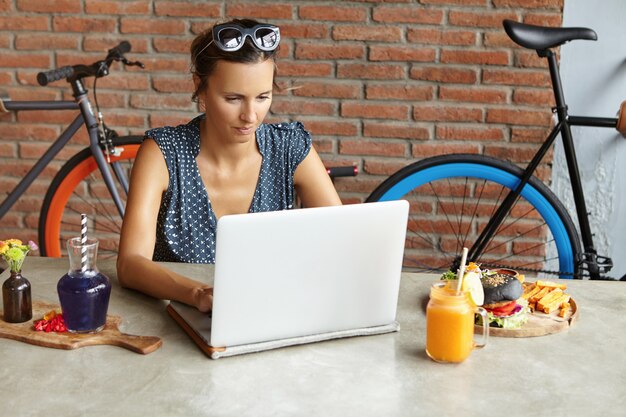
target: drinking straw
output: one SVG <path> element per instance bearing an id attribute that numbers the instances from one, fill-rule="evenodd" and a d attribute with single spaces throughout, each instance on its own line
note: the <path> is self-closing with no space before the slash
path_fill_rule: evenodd
<path id="1" fill-rule="evenodd" d="M 87 268 L 87 214 L 81 214 L 81 272 L 85 272 Z"/>
<path id="2" fill-rule="evenodd" d="M 462 253 L 461 261 L 457 277 L 457 287 L 456 289 L 457 293 L 460 293 L 462 288 L 462 283 L 464 275 L 466 262 L 468 253 L 468 248 L 464 247 Z"/>

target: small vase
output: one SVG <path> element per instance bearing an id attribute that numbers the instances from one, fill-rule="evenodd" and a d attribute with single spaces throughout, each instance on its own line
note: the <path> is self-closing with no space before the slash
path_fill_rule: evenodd
<path id="1" fill-rule="evenodd" d="M 88 239 L 85 245 L 81 244 L 81 238 L 75 238 L 67 240 L 67 247 L 70 264 L 70 268 L 67 274 L 63 275 L 58 282 L 57 290 L 65 324 L 68 331 L 76 333 L 93 333 L 101 330 L 105 327 L 111 288 L 109 278 L 98 271 L 96 264 L 98 244 L 98 239 Z"/>
<path id="2" fill-rule="evenodd" d="M 32 317 L 31 283 L 21 275 L 21 271 L 11 271 L 10 277 L 4 281 L 2 288 L 3 296 L 3 314 L 5 322 L 16 323 L 28 322 Z"/>

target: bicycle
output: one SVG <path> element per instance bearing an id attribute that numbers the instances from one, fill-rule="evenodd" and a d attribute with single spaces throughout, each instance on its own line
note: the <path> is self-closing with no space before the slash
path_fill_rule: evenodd
<path id="1" fill-rule="evenodd" d="M 612 259 L 598 254 L 594 246 L 570 126 L 582 126 L 616 128 L 626 137 L 626 107 L 623 102 L 619 118 L 602 118 L 569 115 L 563 92 L 556 55 L 553 49 L 571 40 L 597 40 L 596 32 L 587 28 L 555 28 L 536 26 L 505 20 L 503 26 L 508 36 L 518 45 L 536 51 L 540 57 L 547 59 L 556 106 L 552 110 L 557 116 L 556 124 L 527 166 L 523 168 L 503 160 L 476 154 L 453 154 L 430 157 L 407 166 L 392 175 L 373 191 L 366 201 L 382 201 L 404 198 L 411 202 L 411 216 L 407 233 L 407 250 L 405 254 L 405 266 L 433 271 L 456 270 L 460 262 L 460 254 L 464 246 L 470 247 L 468 259 L 491 268 L 508 268 L 549 277 L 605 279 L 612 266 Z M 534 175 L 539 165 L 559 134 L 562 139 L 578 221 L 580 235 L 565 207 L 543 182 Z"/>
<path id="2" fill-rule="evenodd" d="M 53 179 L 44 199 L 40 214 L 38 229 L 39 248 L 42 256 L 61 257 L 63 244 L 72 232 L 76 234 L 79 230 L 79 212 L 88 214 L 91 231 L 99 236 L 101 250 L 116 251 L 128 187 L 129 170 L 142 140 L 141 136 L 120 136 L 105 124 L 97 103 L 96 80 L 108 75 L 111 66 L 115 61 L 127 66 L 145 66 L 140 62 L 128 61 L 123 55 L 131 51 L 131 44 L 125 41 L 108 51 L 106 58 L 89 65 L 73 65 L 38 73 L 37 82 L 43 86 L 64 78 L 71 86 L 74 100 L 11 101 L 4 92 L 0 98 L 0 111 L 77 110 L 80 112 L 0 204 L 0 219 L 4 216 L 31 184 L 55 158 L 82 126 L 86 126 L 90 145 L 71 157 L 61 168 Z M 86 77 L 94 77 L 94 96 L 96 107 L 95 115 L 83 81 Z"/>

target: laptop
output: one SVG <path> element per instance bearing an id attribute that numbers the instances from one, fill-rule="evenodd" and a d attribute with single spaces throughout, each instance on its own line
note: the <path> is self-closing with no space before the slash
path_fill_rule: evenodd
<path id="1" fill-rule="evenodd" d="M 214 291 L 212 314 L 201 313 L 194 308 L 175 302 L 169 303 L 168 312 L 210 357 L 215 358 L 343 337 L 376 334 L 397 331 L 396 313 L 409 206 L 408 201 L 394 201 L 223 216 L 217 223 L 216 258 L 213 281 Z"/>

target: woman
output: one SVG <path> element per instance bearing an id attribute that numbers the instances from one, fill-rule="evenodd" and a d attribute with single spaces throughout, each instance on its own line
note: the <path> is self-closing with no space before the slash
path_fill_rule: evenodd
<path id="1" fill-rule="evenodd" d="M 234 20 L 217 26 L 196 37 L 191 46 L 192 70 L 195 89 L 193 96 L 206 112 L 184 125 L 149 130 L 139 151 L 133 169 L 117 264 L 119 282 L 122 286 L 139 290 L 154 297 L 179 301 L 194 306 L 203 312 L 210 311 L 212 303 L 212 288 L 206 285 L 168 270 L 154 261 L 214 263 L 216 224 L 221 215 L 289 209 L 295 204 L 295 190 L 302 205 L 308 207 L 342 204 L 316 151 L 312 148 L 310 136 L 299 122 L 271 125 L 262 123 L 271 105 L 275 73 L 275 57 L 280 39 L 279 28 L 249 20 Z"/>

